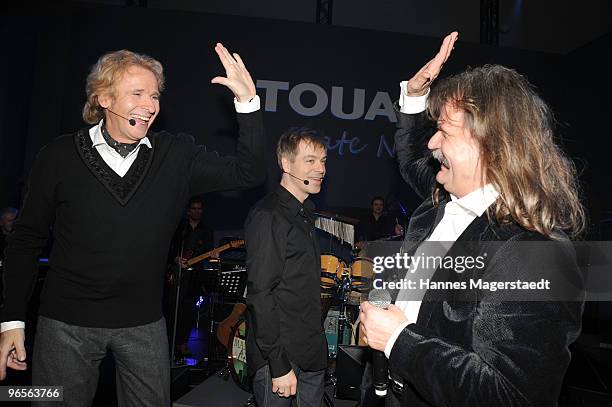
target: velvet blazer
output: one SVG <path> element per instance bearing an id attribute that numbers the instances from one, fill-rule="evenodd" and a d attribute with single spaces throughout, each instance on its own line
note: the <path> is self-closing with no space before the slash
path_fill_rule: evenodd
<path id="1" fill-rule="evenodd" d="M 579 336 L 584 297 L 571 301 L 512 301 L 506 291 L 470 290 L 428 290 L 425 294 L 416 323 L 409 324 L 396 340 L 389 357 L 390 374 L 403 382 L 402 406 L 555 406 L 570 359 L 569 345 Z M 491 281 L 523 279 L 529 281 L 534 267 L 542 267 L 561 272 L 576 286 L 581 286 L 582 278 L 571 242 L 565 238 L 555 245 L 537 245 L 549 240 L 543 235 L 527 230 L 514 223 L 501 225 L 490 219 L 486 211 L 468 226 L 448 252 L 448 256 L 489 254 L 485 268 L 471 273 L 455 273 L 455 279 L 478 278 Z M 408 249 L 414 248 L 430 234 L 442 217 L 448 197 L 443 196 L 435 205 L 431 195 L 435 182 L 436 163 L 427 152 L 427 142 L 435 130 L 424 113 L 409 115 L 398 112 L 398 129 L 394 138 L 401 173 L 406 182 L 425 199 L 412 216 L 407 233 L 413 241 L 404 243 Z M 525 242 L 533 242 L 539 256 L 525 254 Z M 437 269 L 432 280 L 441 279 L 442 269 Z"/>

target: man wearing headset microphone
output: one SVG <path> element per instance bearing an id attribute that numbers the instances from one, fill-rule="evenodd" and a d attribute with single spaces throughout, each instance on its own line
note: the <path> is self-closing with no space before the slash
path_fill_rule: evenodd
<path id="1" fill-rule="evenodd" d="M 149 56 L 124 50 L 104 54 L 92 68 L 87 80 L 83 119 L 94 126 L 56 139 L 40 150 L 31 170 L 28 193 L 6 250 L 5 305 L 1 312 L 0 379 L 6 378 L 6 368 L 25 370 L 31 359 L 33 368 L 32 384 L 36 386 L 63 386 L 63 406 L 90 406 L 95 394 L 100 364 L 108 349 L 113 353 L 117 371 L 117 393 L 121 405 L 170 406 L 170 364 L 165 323 L 162 313 L 162 296 L 166 257 L 171 239 L 189 197 L 211 191 L 248 188 L 263 182 L 265 174 L 262 160 L 264 147 L 262 119 L 254 83 L 241 58 L 219 43 L 214 47 L 227 75 L 214 78 L 211 82 L 224 85 L 233 92 L 239 130 L 236 157 L 217 157 L 188 141 L 165 132 L 155 133 L 149 129 L 160 112 L 160 95 L 164 86 L 163 65 Z M 54 238 L 49 268 L 41 295 L 33 358 L 29 359 L 24 346 L 27 302 L 32 292 L 38 266 L 38 256 L 52 229 Z"/>

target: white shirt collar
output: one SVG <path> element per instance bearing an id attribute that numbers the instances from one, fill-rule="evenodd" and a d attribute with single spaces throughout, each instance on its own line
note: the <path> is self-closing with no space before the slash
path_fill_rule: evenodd
<path id="1" fill-rule="evenodd" d="M 94 126 L 89 129 L 89 133 L 94 147 L 98 146 L 103 144 L 109 146 L 104 139 L 101 129 L 104 119 L 102 119 L 98 124 Z M 150 148 L 152 148 L 152 145 L 148 137 L 145 137 L 139 141 L 137 148 L 133 150 L 136 151 L 140 145 L 145 145 Z"/>
<path id="2" fill-rule="evenodd" d="M 452 202 L 453 203 L 459 206 L 463 209 L 473 213 L 476 216 L 481 216 L 487 209 L 497 198 L 499 196 L 499 192 L 494 188 L 492 184 L 486 184 L 486 185 L 460 198 L 450 194 Z"/>

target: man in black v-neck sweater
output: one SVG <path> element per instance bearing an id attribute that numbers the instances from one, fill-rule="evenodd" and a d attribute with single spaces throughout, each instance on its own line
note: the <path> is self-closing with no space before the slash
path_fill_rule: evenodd
<path id="1" fill-rule="evenodd" d="M 170 363 L 161 303 L 166 257 L 173 233 L 190 196 L 211 191 L 252 187 L 263 181 L 263 128 L 254 84 L 240 57 L 231 55 L 220 43 L 216 50 L 228 76 L 212 79 L 231 89 L 236 98 L 237 117 L 239 126 L 237 157 L 216 157 L 187 141 L 164 132 L 156 133 L 147 131 L 159 111 L 159 94 L 163 87 L 162 64 L 147 56 L 123 50 L 104 55 L 92 69 L 87 84 L 88 99 L 83 115 L 87 122 L 98 125 L 56 139 L 40 151 L 31 171 L 29 189 L 23 209 L 8 243 L 5 282 L 5 306 L 1 314 L 0 379 L 4 379 L 6 367 L 22 370 L 26 369 L 23 321 L 37 271 L 37 257 L 53 228 L 54 244 L 50 258 L 50 267 L 42 293 L 33 360 L 33 384 L 64 386 L 64 405 L 84 406 L 90 404 L 95 393 L 99 363 L 109 348 L 117 361 L 118 396 L 124 404 L 169 405 Z"/>

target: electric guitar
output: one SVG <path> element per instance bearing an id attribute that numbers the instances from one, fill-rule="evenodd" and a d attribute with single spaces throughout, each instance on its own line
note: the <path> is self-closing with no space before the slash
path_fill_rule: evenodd
<path id="1" fill-rule="evenodd" d="M 187 265 L 185 268 L 191 267 L 191 266 L 209 258 L 217 258 L 220 253 L 231 248 L 237 248 L 243 246 L 246 240 L 240 239 L 238 240 L 233 240 L 228 243 L 213 249 L 195 257 L 191 258 L 186 261 Z M 176 283 L 177 265 L 170 265 L 167 272 L 166 280 L 169 285 L 173 285 Z"/>
<path id="2" fill-rule="evenodd" d="M 222 245 L 202 254 L 187 260 L 187 266 L 189 267 L 211 257 L 218 257 L 220 253 L 228 249 L 233 248 L 237 248 L 242 246 L 245 244 L 245 240 L 241 239 L 239 240 L 233 240 L 226 244 Z"/>

